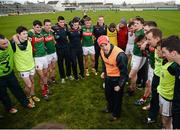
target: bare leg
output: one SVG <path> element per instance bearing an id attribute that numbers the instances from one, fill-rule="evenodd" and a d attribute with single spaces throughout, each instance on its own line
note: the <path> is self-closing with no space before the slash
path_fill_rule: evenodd
<path id="1" fill-rule="evenodd" d="M 130 91 L 135 91 L 136 90 L 136 86 L 137 74 L 138 71 L 136 70 L 131 69 L 129 76 L 130 80 L 130 87 L 129 85 Z"/>

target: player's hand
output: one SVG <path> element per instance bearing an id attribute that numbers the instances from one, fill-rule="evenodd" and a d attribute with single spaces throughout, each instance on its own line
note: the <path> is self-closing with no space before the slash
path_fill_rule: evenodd
<path id="1" fill-rule="evenodd" d="M 142 44 L 140 48 L 140 50 L 145 50 L 146 46 L 146 44 Z"/>
<path id="2" fill-rule="evenodd" d="M 114 91 L 118 92 L 121 88 L 120 88 L 119 84 L 118 86 L 114 87 Z"/>
<path id="3" fill-rule="evenodd" d="M 52 29 L 49 30 L 54 33 L 54 30 Z"/>
<path id="4" fill-rule="evenodd" d="M 101 74 L 101 78 L 104 79 L 105 77 L 105 73 L 103 71 Z"/>
<path id="5" fill-rule="evenodd" d="M 28 39 L 31 43 L 32 42 L 32 38 L 30 37 L 28 37 Z"/>
<path id="6" fill-rule="evenodd" d="M 19 39 L 18 41 L 18 37 L 15 33 L 15 36 L 14 34 L 12 38 L 15 43 L 20 44 Z"/>

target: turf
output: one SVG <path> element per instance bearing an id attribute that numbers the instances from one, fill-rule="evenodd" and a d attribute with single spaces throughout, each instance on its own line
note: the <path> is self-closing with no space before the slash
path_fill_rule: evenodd
<path id="1" fill-rule="evenodd" d="M 151 125 L 147 125 L 144 121 L 145 117 L 147 116 L 147 112 L 141 110 L 141 107 L 136 106 L 133 104 L 135 100 L 139 98 L 143 91 L 141 90 L 137 90 L 137 94 L 132 97 L 124 96 L 123 106 L 122 111 L 122 116 L 120 120 L 112 123 L 108 121 L 110 114 L 104 114 L 100 112 L 106 105 L 102 83 L 103 82 L 100 78 L 100 72 L 97 77 L 91 74 L 91 76 L 83 80 L 75 81 L 67 81 L 66 84 L 62 85 L 59 78 L 58 70 L 56 70 L 57 74 L 56 75 L 57 84 L 51 85 L 50 90 L 52 91 L 53 95 L 50 96 L 50 101 L 45 101 L 41 98 L 41 102 L 37 103 L 35 108 L 31 110 L 23 108 L 21 106 L 11 94 L 12 103 L 18 108 L 19 112 L 17 114 L 13 115 L 5 113 L 2 105 L 0 103 L 0 114 L 2 114 L 6 117 L 4 119 L 0 119 L 0 128 L 32 128 L 38 124 L 42 122 L 56 122 L 64 124 L 69 128 L 129 128 L 140 128 L 161 128 L 159 118 L 157 123 Z M 142 16 L 146 20 L 152 20 L 156 21 L 160 29 L 163 31 L 164 37 L 171 35 L 171 34 L 180 35 L 180 11 L 160 11 L 126 12 L 104 11 L 99 11 L 95 12 L 88 12 L 87 14 L 92 17 L 93 22 L 95 25 L 98 15 L 105 15 L 105 22 L 108 26 L 112 22 L 117 24 L 120 20 L 123 17 L 127 19 L 137 16 Z M 82 12 L 78 11 L 71 12 L 63 12 L 47 14 L 38 14 L 30 15 L 16 16 L 0 17 L 0 33 L 5 35 L 9 40 L 15 32 L 16 27 L 20 25 L 25 25 L 29 30 L 32 26 L 33 20 L 38 19 L 42 21 L 46 18 L 51 19 L 54 24 L 57 22 L 57 16 L 63 15 L 68 22 L 73 16 L 78 16 L 82 17 Z M 40 92 L 40 88 L 38 85 L 38 76 L 35 77 L 36 81 L 35 86 L 37 95 L 41 97 Z M 25 86 L 19 76 L 17 72 L 16 74 L 22 87 Z"/>

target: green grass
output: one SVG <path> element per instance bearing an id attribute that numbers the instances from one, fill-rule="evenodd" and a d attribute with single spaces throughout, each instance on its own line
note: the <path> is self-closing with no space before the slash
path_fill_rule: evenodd
<path id="1" fill-rule="evenodd" d="M 137 90 L 137 94 L 133 97 L 124 96 L 121 120 L 111 123 L 108 121 L 110 114 L 105 114 L 101 113 L 101 109 L 105 108 L 106 103 L 104 95 L 104 91 L 102 88 L 102 81 L 100 78 L 100 73 L 97 77 L 92 75 L 84 80 L 77 81 L 67 81 L 65 85 L 60 84 L 59 75 L 60 74 L 56 74 L 56 79 L 58 80 L 58 84 L 52 85 L 50 89 L 53 93 L 50 98 L 49 103 L 41 99 L 41 102 L 37 103 L 35 108 L 31 110 L 22 108 L 21 106 L 11 94 L 11 98 L 13 102 L 19 111 L 17 114 L 13 115 L 5 113 L 2 105 L 0 103 L 0 113 L 4 113 L 2 114 L 5 115 L 5 119 L 0 119 L 0 128 L 31 128 L 38 124 L 42 122 L 56 122 L 64 124 L 69 128 L 140 128 L 160 128 L 160 121 L 152 125 L 148 125 L 143 122 L 147 114 L 147 112 L 141 110 L 141 107 L 138 107 L 133 104 L 135 100 L 139 98 L 143 91 Z M 118 23 L 123 16 L 127 19 L 137 16 L 142 16 L 146 20 L 155 20 L 157 23 L 160 29 L 162 29 L 164 36 L 167 36 L 173 34 L 180 35 L 180 11 L 156 11 L 134 12 L 125 12 L 103 11 L 97 11 L 96 13 L 88 12 L 87 14 L 91 16 L 95 24 L 96 20 L 99 15 L 104 15 L 106 24 L 113 22 Z M 24 25 L 30 29 L 32 26 L 32 21 L 36 19 L 43 21 L 43 19 L 47 18 L 51 19 L 53 23 L 56 23 L 56 20 L 59 15 L 63 15 L 68 22 L 72 17 L 77 16 L 82 16 L 81 12 L 76 11 L 72 13 L 70 12 L 63 12 L 52 14 L 42 14 L 30 15 L 18 16 L 0 17 L 0 33 L 4 34 L 7 38 L 11 38 L 11 37 L 15 32 L 16 27 L 20 25 Z M 41 97 L 40 92 L 40 88 L 38 85 L 38 78 L 36 75 L 36 86 L 35 84 L 37 96 Z M 24 86 L 23 82 L 19 77 L 18 73 L 16 73 L 22 87 Z"/>

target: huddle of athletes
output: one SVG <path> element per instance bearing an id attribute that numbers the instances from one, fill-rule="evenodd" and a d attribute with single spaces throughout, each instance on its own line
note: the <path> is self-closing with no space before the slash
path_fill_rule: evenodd
<path id="1" fill-rule="evenodd" d="M 107 107 L 103 112 L 112 114 L 110 121 L 114 121 L 120 118 L 124 86 L 129 79 L 128 95 L 131 96 L 135 93 L 137 84 L 146 85 L 144 95 L 134 103 L 140 105 L 144 104 L 149 96 L 151 95 L 151 100 L 148 106 L 142 108 L 149 111 L 147 121 L 147 123 L 154 123 L 160 111 L 161 112 L 163 128 L 172 129 L 172 123 L 175 129 L 180 128 L 180 124 L 178 122 L 180 118 L 180 40 L 178 36 L 173 36 L 163 39 L 161 30 L 157 28 L 157 24 L 153 21 L 144 21 L 144 19 L 138 16 L 132 19 L 130 19 L 128 25 L 123 17 L 118 25 L 111 23 L 109 26 L 105 25 L 103 16 L 98 17 L 97 25 L 93 26 L 92 23 L 91 18 L 86 15 L 81 19 L 75 16 L 69 23 L 69 28 L 63 16 L 59 16 L 57 24 L 54 27 L 49 19 L 44 20 L 43 24 L 38 20 L 33 21 L 33 29 L 28 31 L 26 27 L 20 26 L 16 29 L 17 34 L 15 34 L 10 42 L 2 35 L 0 35 L 0 98 L 6 110 L 11 113 L 16 113 L 17 109 L 12 106 L 11 101 L 7 93 L 7 87 L 11 92 L 17 98 L 24 107 L 32 108 L 35 107 L 35 102 L 39 102 L 41 100 L 35 95 L 34 80 L 35 70 L 39 77 L 39 84 L 41 87 L 42 95 L 45 100 L 49 99 L 49 91 L 48 84 L 56 83 L 55 76 L 55 72 L 56 60 L 57 62 L 62 85 L 67 80 L 78 80 L 90 76 L 90 71 L 88 63 L 88 57 L 90 54 L 91 64 L 91 71 L 94 75 L 98 75 L 98 63 L 99 57 L 100 55 L 103 63 L 102 68 L 101 78 L 103 78 L 105 83 L 105 95 L 107 102 Z M 24 91 L 21 88 L 13 72 L 14 64 L 16 69 L 20 74 L 25 84 Z M 77 65 L 79 68 L 80 72 L 78 73 Z M 71 74 L 71 69 L 72 67 L 73 77 Z M 130 68 L 128 70 L 128 64 L 130 64 Z"/>

